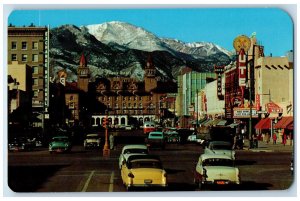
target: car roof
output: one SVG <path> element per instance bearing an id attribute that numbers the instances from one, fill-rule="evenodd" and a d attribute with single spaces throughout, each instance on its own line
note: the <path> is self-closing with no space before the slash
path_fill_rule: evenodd
<path id="1" fill-rule="evenodd" d="M 159 131 L 154 131 L 152 132 L 148 133 L 150 134 L 163 134 L 163 132 Z"/>
<path id="2" fill-rule="evenodd" d="M 232 160 L 232 157 L 224 154 L 202 154 L 201 153 L 200 158 L 202 158 L 202 160 L 210 159 L 213 158 L 228 159 Z"/>
<path id="3" fill-rule="evenodd" d="M 147 146 L 142 144 L 132 144 L 130 145 L 125 145 L 122 150 L 129 149 L 147 149 Z"/>
<path id="4" fill-rule="evenodd" d="M 88 134 L 85 136 L 99 136 L 99 134 Z"/>
<path id="5" fill-rule="evenodd" d="M 53 137 L 53 139 L 56 138 L 70 138 L 67 136 L 57 136 Z"/>

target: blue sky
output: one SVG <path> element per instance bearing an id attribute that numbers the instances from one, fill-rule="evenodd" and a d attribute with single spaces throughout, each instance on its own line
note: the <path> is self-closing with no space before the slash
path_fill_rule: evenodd
<path id="1" fill-rule="evenodd" d="M 234 48 L 232 44 L 235 37 L 243 34 L 249 36 L 255 31 L 260 44 L 264 45 L 265 49 L 265 55 L 282 56 L 288 51 L 293 49 L 293 22 L 289 15 L 283 10 L 275 8 L 168 8 L 138 9 L 117 9 L 75 10 L 18 10 L 11 13 L 8 19 L 8 24 L 12 23 L 17 26 L 30 25 L 30 23 L 42 26 L 49 24 L 51 28 L 67 24 L 73 24 L 77 26 L 93 24 L 99 24 L 111 21 L 120 21 L 130 23 L 136 26 L 139 26 L 151 32 L 159 37 L 164 37 L 178 39 L 184 42 L 198 42 L 202 41 L 215 43 L 231 51 Z"/>

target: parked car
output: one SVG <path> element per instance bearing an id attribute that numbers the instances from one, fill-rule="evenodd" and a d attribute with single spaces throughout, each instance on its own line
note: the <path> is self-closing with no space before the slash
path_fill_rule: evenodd
<path id="1" fill-rule="evenodd" d="M 130 155 L 137 154 L 148 154 L 148 147 L 145 145 L 139 144 L 135 144 L 137 145 L 131 144 L 133 145 L 125 145 L 122 149 L 121 153 L 119 157 L 119 168 L 121 169 L 122 164 L 127 160 Z"/>
<path id="2" fill-rule="evenodd" d="M 35 146 L 35 142 L 34 141 L 29 139 L 30 138 L 22 137 L 18 137 L 20 138 L 15 138 L 11 141 L 9 142 L 8 146 L 8 150 L 11 151 L 28 151 L 33 150 Z"/>
<path id="3" fill-rule="evenodd" d="M 202 145 L 203 145 L 205 140 L 201 139 L 200 136 L 195 133 L 193 133 L 193 134 L 188 136 L 187 141 L 190 142 L 196 143 Z"/>
<path id="4" fill-rule="evenodd" d="M 72 145 L 70 140 L 68 136 L 56 136 L 55 138 L 54 136 L 49 144 L 49 150 L 50 154 L 55 151 L 56 152 L 67 152 L 71 151 Z"/>
<path id="5" fill-rule="evenodd" d="M 87 148 L 100 147 L 101 143 L 101 139 L 99 135 L 100 134 L 87 134 L 83 144 L 84 144 L 84 148 L 87 149 Z"/>
<path id="6" fill-rule="evenodd" d="M 150 155 L 130 155 L 132 156 L 128 157 L 127 161 L 123 163 L 121 170 L 121 175 L 122 181 L 128 191 L 129 189 L 133 187 L 166 187 L 167 185 L 167 174 L 165 170 L 164 170 L 161 162 L 158 156 Z"/>
<path id="7" fill-rule="evenodd" d="M 180 143 L 180 137 L 178 133 L 176 132 L 171 132 L 173 133 L 166 134 L 166 139 L 168 143 Z"/>
<path id="8" fill-rule="evenodd" d="M 165 138 L 163 132 L 158 131 L 154 131 L 149 133 L 147 138 L 145 139 L 146 143 L 149 148 L 154 148 L 156 147 L 164 149 L 165 147 Z"/>
<path id="9" fill-rule="evenodd" d="M 222 154 L 202 154 L 199 158 L 198 162 L 196 166 L 194 181 L 195 184 L 201 189 L 207 186 L 208 185 L 237 185 L 241 184 L 239 169 L 235 167 L 234 166 L 234 161 L 230 156 Z"/>
<path id="10" fill-rule="evenodd" d="M 206 148 L 205 146 L 204 153 L 207 154 L 223 154 L 229 156 L 234 160 L 235 160 L 235 152 L 236 151 L 232 150 L 232 144 L 230 142 L 224 141 L 211 141 Z"/>

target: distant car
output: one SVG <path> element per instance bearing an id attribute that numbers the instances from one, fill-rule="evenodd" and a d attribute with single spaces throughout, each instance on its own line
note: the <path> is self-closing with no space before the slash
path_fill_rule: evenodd
<path id="1" fill-rule="evenodd" d="M 128 191 L 129 189 L 133 187 L 166 187 L 167 185 L 167 174 L 165 170 L 164 170 L 161 162 L 158 156 L 150 155 L 131 155 L 127 160 L 122 166 L 121 171 L 121 175 L 122 181 Z"/>
<path id="2" fill-rule="evenodd" d="M 49 144 L 49 152 L 51 153 L 55 151 L 56 152 L 67 152 L 71 151 L 72 145 L 70 140 L 68 136 L 56 136 L 55 138 L 54 136 Z"/>
<path id="3" fill-rule="evenodd" d="M 209 185 L 217 185 L 221 186 L 226 185 L 237 185 L 241 184 L 239 168 L 234 167 L 234 161 L 230 156 L 219 154 L 202 154 L 199 158 L 198 162 L 196 166 L 194 181 L 195 184 L 201 189 Z"/>
<path id="4" fill-rule="evenodd" d="M 151 121 L 145 121 L 143 125 L 143 131 L 145 135 L 146 133 L 146 135 L 150 133 L 151 132 L 155 131 L 156 130 L 156 126 L 155 122 Z"/>
<path id="5" fill-rule="evenodd" d="M 221 154 L 226 155 L 232 157 L 233 160 L 235 160 L 235 152 L 236 151 L 232 150 L 232 144 L 230 142 L 224 141 L 211 141 L 206 148 L 205 146 L 204 153 L 207 154 Z"/>
<path id="6" fill-rule="evenodd" d="M 149 133 L 147 138 L 145 139 L 146 143 L 149 148 L 160 148 L 164 149 L 165 147 L 165 137 L 163 132 L 158 131 L 154 131 Z"/>
<path id="7" fill-rule="evenodd" d="M 99 134 L 87 134 L 85 139 L 84 142 L 84 147 L 85 149 L 95 147 L 100 147 L 101 142 L 101 138 L 100 138 Z"/>
<path id="8" fill-rule="evenodd" d="M 205 140 L 204 140 L 200 138 L 199 137 L 196 133 L 192 133 L 194 134 L 188 136 L 187 140 L 188 142 L 192 142 L 202 145 L 204 144 Z"/>
<path id="9" fill-rule="evenodd" d="M 35 142 L 29 139 L 30 138 L 22 137 L 18 137 L 20 138 L 15 138 L 11 141 L 9 142 L 8 146 L 8 150 L 11 151 L 28 151 L 33 150 L 35 146 Z"/>
<path id="10" fill-rule="evenodd" d="M 121 169 L 122 164 L 127 160 L 130 155 L 135 154 L 148 154 L 148 147 L 146 145 L 138 144 L 133 144 L 131 145 L 125 145 L 122 149 L 121 153 L 119 157 L 119 168 Z"/>
<path id="11" fill-rule="evenodd" d="M 166 137 L 167 142 L 170 143 L 180 143 L 180 137 L 178 133 L 177 132 L 173 132 L 165 135 Z"/>
<path id="12" fill-rule="evenodd" d="M 132 125 L 127 125 L 126 127 L 125 125 L 125 130 L 133 130 L 134 128 L 134 126 Z"/>

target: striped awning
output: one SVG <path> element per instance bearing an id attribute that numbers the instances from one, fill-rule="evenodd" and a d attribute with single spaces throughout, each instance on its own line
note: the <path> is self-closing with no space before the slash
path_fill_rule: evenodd
<path id="1" fill-rule="evenodd" d="M 287 116 L 289 117 L 282 117 L 274 127 L 276 129 L 283 128 L 283 129 L 287 128 L 290 124 L 293 124 L 293 117 L 291 116 Z"/>
<path id="2" fill-rule="evenodd" d="M 261 119 L 255 126 L 255 129 L 261 129 L 259 130 L 266 129 L 270 129 L 271 127 L 271 119 L 269 118 L 263 118 L 265 119 Z"/>

